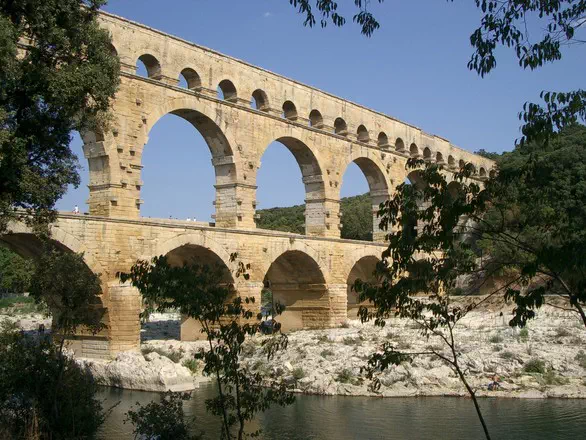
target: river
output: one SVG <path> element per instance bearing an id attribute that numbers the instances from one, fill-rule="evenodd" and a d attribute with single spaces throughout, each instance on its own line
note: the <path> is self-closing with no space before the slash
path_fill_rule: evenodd
<path id="1" fill-rule="evenodd" d="M 434 397 L 420 398 L 387 398 L 298 395 L 294 404 L 286 408 L 276 407 L 258 416 L 252 426 L 263 429 L 262 440 L 317 440 L 442 439 L 484 439 L 481 428 L 471 401 L 464 398 Z M 586 400 L 538 399 L 496 399 L 481 399 L 480 403 L 491 432 L 493 439 L 533 440 L 538 439 L 586 439 Z M 159 399 L 159 395 L 154 393 L 105 388 L 100 393 L 100 398 L 105 400 L 105 408 L 119 402 L 102 429 L 101 439 L 108 440 L 132 438 L 132 425 L 122 423 L 126 413 L 137 401 L 143 404 Z M 218 438 L 219 424 L 217 419 L 207 414 L 205 410 L 205 399 L 213 395 L 214 387 L 208 384 L 195 391 L 191 400 L 185 403 L 186 415 L 196 418 L 193 425 L 197 431 L 205 431 L 209 440 Z"/>

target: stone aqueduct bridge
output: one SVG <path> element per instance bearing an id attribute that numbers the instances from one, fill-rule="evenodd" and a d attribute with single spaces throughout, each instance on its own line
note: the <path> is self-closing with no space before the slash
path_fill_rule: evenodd
<path id="1" fill-rule="evenodd" d="M 89 216 L 61 214 L 52 228 L 52 238 L 70 251 L 83 252 L 89 269 L 101 275 L 108 330 L 97 336 L 80 336 L 75 346 L 80 355 L 108 357 L 121 350 L 135 349 L 139 342 L 139 295 L 133 287 L 119 284 L 115 273 L 128 270 L 137 259 L 165 255 L 178 264 L 189 259 L 230 266 L 229 254 L 238 251 L 239 259 L 252 265 L 250 281 L 234 280 L 239 294 L 260 298 L 263 281 L 270 280 L 274 297 L 289 306 L 281 320 L 286 328 L 333 326 L 343 321 L 356 301 L 347 289 L 356 277 L 367 279 L 383 249 L 382 235 L 373 221 L 375 243 L 340 240 L 340 190 L 342 177 L 349 163 L 357 163 L 368 181 L 373 207 L 388 198 L 393 188 L 407 177 L 405 166 L 408 157 L 420 156 L 426 160 L 445 163 L 449 171 L 465 163 L 473 163 L 478 181 L 486 178 L 494 163 L 458 148 L 442 138 L 424 133 L 418 128 L 295 81 L 125 19 L 103 13 L 100 22 L 112 34 L 113 48 L 121 62 L 121 86 L 111 107 L 115 119 L 108 133 L 84 133 L 84 153 L 89 163 L 90 177 Z M 194 125 L 208 143 L 216 176 L 215 225 L 169 220 L 141 219 L 141 157 L 153 125 L 166 114 L 178 115 Z M 306 193 L 305 236 L 255 229 L 256 177 L 264 151 L 274 140 L 282 143 L 292 152 L 301 170 Z M 12 225 L 12 232 L 0 239 L 23 255 L 34 255 L 40 247 L 30 232 L 20 225 Z M 145 64 L 149 77 L 137 76 L 137 59 Z M 188 87 L 179 87 L 180 74 L 185 78 Z M 189 325 L 181 326 L 185 337 Z"/>

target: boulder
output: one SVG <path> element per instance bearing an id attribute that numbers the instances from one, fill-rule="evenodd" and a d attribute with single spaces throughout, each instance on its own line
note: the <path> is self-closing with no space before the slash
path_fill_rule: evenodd
<path id="1" fill-rule="evenodd" d="M 197 388 L 197 383 L 191 374 L 190 370 L 183 366 L 174 362 L 169 359 L 154 352 L 150 353 L 145 356 L 137 352 L 123 352 L 118 354 L 114 360 L 110 361 L 83 359 L 78 360 L 82 367 L 89 371 L 99 384 L 127 389 L 161 392 L 170 391 L 189 391 Z"/>

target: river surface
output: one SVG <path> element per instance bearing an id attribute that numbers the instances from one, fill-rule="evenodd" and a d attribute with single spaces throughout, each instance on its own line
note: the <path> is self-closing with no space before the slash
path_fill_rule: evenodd
<path id="1" fill-rule="evenodd" d="M 464 398 L 436 397 L 404 398 L 387 398 L 297 395 L 295 403 L 287 408 L 275 407 L 260 415 L 249 427 L 263 429 L 260 440 L 314 440 L 445 439 L 483 439 L 484 437 L 471 400 Z M 586 400 L 540 399 L 494 399 L 479 400 L 493 439 L 531 440 L 540 439 L 586 439 Z M 100 393 L 100 398 L 105 400 L 105 408 L 119 402 L 102 429 L 101 439 L 133 439 L 132 425 L 123 423 L 126 411 L 138 402 L 145 404 L 153 400 L 159 401 L 159 394 L 110 388 L 104 388 Z M 205 431 L 207 439 L 219 439 L 219 421 L 205 411 L 205 399 L 213 396 L 214 386 L 207 384 L 194 391 L 192 399 L 184 404 L 186 414 L 191 418 L 196 417 L 193 426 L 197 431 Z"/>

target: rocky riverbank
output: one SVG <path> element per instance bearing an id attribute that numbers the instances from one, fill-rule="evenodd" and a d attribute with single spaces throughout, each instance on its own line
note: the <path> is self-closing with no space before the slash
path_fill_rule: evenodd
<path id="1" fill-rule="evenodd" d="M 352 320 L 340 328 L 293 332 L 289 334 L 289 347 L 268 362 L 262 350 L 262 337 L 255 337 L 246 344 L 242 357 L 245 366 L 262 374 L 268 385 L 285 380 L 295 392 L 326 395 L 397 396 L 466 396 L 466 390 L 449 366 L 434 355 L 415 356 L 413 360 L 390 368 L 380 375 L 381 388 L 374 392 L 359 371 L 370 355 L 386 342 L 392 342 L 399 351 L 410 352 L 445 349 L 438 338 L 424 338 L 414 323 L 393 318 L 383 329 Z M 586 398 L 586 331 L 574 314 L 545 306 L 525 330 L 512 329 L 507 325 L 508 313 L 488 309 L 471 313 L 457 327 L 456 338 L 467 378 L 480 396 L 526 398 Z M 158 391 L 194 389 L 206 378 L 201 375 L 201 363 L 193 359 L 193 353 L 207 346 L 204 341 L 186 342 L 170 339 L 178 337 L 178 317 L 171 314 L 157 315 L 143 328 L 141 353 L 122 353 L 114 361 L 79 360 L 102 384 L 126 388 Z M 20 324 L 24 329 L 39 322 L 38 317 L 19 317 Z M 487 385 L 495 374 L 500 377 L 500 390 L 488 391 Z"/>

